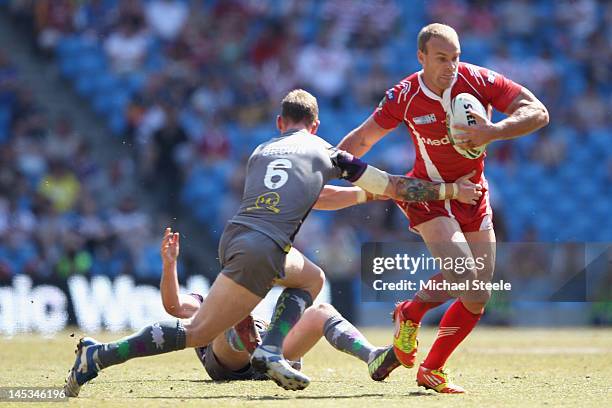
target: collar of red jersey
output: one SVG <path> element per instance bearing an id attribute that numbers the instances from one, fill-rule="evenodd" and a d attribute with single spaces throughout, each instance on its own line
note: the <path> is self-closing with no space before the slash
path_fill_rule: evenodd
<path id="1" fill-rule="evenodd" d="M 451 92 L 453 87 L 457 80 L 458 72 L 455 76 L 451 84 L 448 88 L 444 90 L 442 97 L 439 96 L 429 89 L 423 81 L 422 76 L 423 70 L 419 71 L 417 76 L 419 84 L 424 94 L 428 97 L 441 103 L 445 111 L 449 111 L 447 110 L 450 109 L 451 96 Z"/>

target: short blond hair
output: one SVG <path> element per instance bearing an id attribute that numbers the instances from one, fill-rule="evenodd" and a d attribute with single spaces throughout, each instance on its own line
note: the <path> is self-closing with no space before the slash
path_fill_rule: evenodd
<path id="1" fill-rule="evenodd" d="M 451 42 L 455 41 L 459 42 L 458 34 L 452 27 L 444 24 L 438 23 L 432 23 L 422 28 L 419 33 L 417 39 L 417 45 L 419 50 L 426 53 L 426 45 L 429 40 L 433 37 L 439 38 L 447 40 Z"/>
<path id="2" fill-rule="evenodd" d="M 318 118 L 318 106 L 317 99 L 310 93 L 302 89 L 295 89 L 288 93 L 283 99 L 281 103 L 281 117 L 284 119 L 296 124 L 303 123 L 308 126 L 312 125 Z"/>

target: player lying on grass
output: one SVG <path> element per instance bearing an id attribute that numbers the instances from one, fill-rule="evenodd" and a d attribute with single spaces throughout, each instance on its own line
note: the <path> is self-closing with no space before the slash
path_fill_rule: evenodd
<path id="1" fill-rule="evenodd" d="M 335 348 L 356 357 L 367 364 L 371 378 L 376 381 L 382 381 L 400 364 L 395 357 L 392 346 L 378 348 L 374 346 L 348 321 L 330 304 L 325 303 L 307 308 L 301 318 L 291 330 L 283 342 L 284 355 L 292 367 L 301 370 L 301 359 L 323 336 Z M 217 381 L 266 379 L 267 377 L 255 371 L 250 363 L 250 355 L 260 343 L 266 332 L 268 323 L 262 319 L 254 318 L 250 315 L 221 335 L 216 337 L 210 345 L 194 349 L 210 378 Z M 167 228 L 161 244 L 162 272 L 160 287 L 163 306 L 170 315 L 179 318 L 189 318 L 196 313 L 203 301 L 201 294 L 180 294 L 177 273 L 177 262 L 180 246 L 179 234 Z"/>
<path id="2" fill-rule="evenodd" d="M 292 242 L 302 223 L 316 202 L 323 187 L 330 179 L 343 178 L 368 191 L 400 200 L 425 201 L 452 198 L 469 204 L 476 202 L 481 195 L 481 186 L 470 182 L 467 176 L 452 183 L 430 182 L 403 176 L 390 175 L 367 164 L 347 153 L 339 151 L 315 134 L 319 125 L 317 100 L 304 90 L 294 90 L 283 99 L 277 125 L 281 134 L 258 146 L 249 158 L 242 202 L 237 214 L 228 222 L 219 244 L 219 258 L 222 268 L 203 303 L 191 318 L 156 322 L 132 335 L 114 342 L 99 345 L 87 339 L 79 342 L 76 359 L 65 386 L 66 396 L 77 396 L 82 385 L 98 375 L 99 371 L 110 366 L 123 363 L 131 358 L 151 356 L 184 349 L 205 346 L 246 317 L 269 291 L 274 283 L 285 287 L 278 300 L 266 336 L 251 356 L 252 368 L 265 374 L 283 388 L 294 390 L 306 388 L 309 378 L 289 365 L 283 355 L 283 341 L 319 292 L 324 282 L 323 271 L 293 247 Z"/>

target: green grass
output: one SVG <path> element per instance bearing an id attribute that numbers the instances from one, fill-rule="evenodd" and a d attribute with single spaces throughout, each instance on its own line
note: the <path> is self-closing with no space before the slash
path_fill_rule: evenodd
<path id="1" fill-rule="evenodd" d="M 440 395 L 417 388 L 414 380 L 415 369 L 398 368 L 385 383 L 375 383 L 369 379 L 365 364 L 333 349 L 323 340 L 305 358 L 304 372 L 313 379 L 308 389 L 300 392 L 284 391 L 271 382 L 249 382 L 215 383 L 209 380 L 192 349 L 151 358 L 132 360 L 121 366 L 110 367 L 82 389 L 80 397 L 69 402 L 73 406 L 113 407 L 120 406 L 154 407 L 175 405 L 186 406 L 288 406 L 292 408 L 328 406 L 369 408 L 378 406 L 427 407 L 569 406 L 576 407 L 609 405 L 612 399 L 612 329 L 601 330 L 578 328 L 551 330 L 517 329 L 495 329 L 480 327 L 459 348 L 448 364 L 457 383 L 465 387 L 469 393 L 464 395 Z M 74 357 L 74 346 L 79 333 L 73 338 L 66 331 L 48 340 L 36 335 L 20 335 L 10 339 L 0 339 L 0 386 L 61 386 Z M 372 343 L 381 344 L 389 342 L 392 330 L 365 330 Z M 421 351 L 418 358 L 423 358 L 433 339 L 435 328 L 424 328 L 421 332 Z M 106 334 L 99 337 L 102 341 L 118 337 Z M 57 407 L 57 403 L 35 405 Z M 12 405 L 23 408 L 23 402 Z"/>

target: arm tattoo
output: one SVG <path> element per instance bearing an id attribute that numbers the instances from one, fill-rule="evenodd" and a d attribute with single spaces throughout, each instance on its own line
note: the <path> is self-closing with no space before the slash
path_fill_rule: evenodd
<path id="1" fill-rule="evenodd" d="M 398 199 L 410 202 L 419 202 L 439 200 L 439 183 L 435 183 L 408 177 L 400 177 L 395 178 L 393 185 L 394 191 Z"/>

